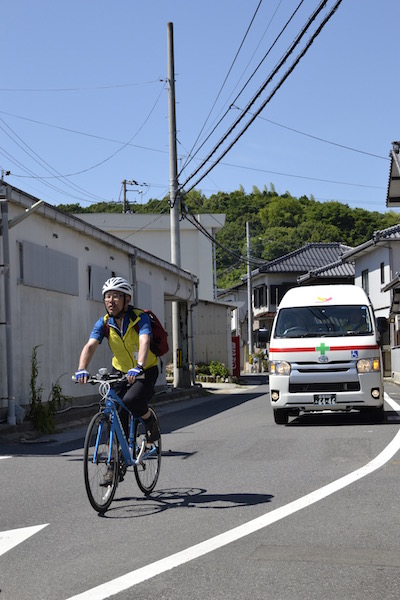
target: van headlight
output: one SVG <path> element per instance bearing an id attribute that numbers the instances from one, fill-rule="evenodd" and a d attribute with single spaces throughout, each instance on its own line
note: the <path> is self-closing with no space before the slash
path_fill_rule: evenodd
<path id="1" fill-rule="evenodd" d="M 270 361 L 269 366 L 269 370 L 270 374 L 275 375 L 289 375 L 291 370 L 291 368 L 290 364 L 286 361 Z"/>
<path id="2" fill-rule="evenodd" d="M 361 359 L 357 361 L 357 369 L 358 373 L 367 373 L 380 371 L 380 359 L 378 358 L 367 358 L 365 359 Z"/>

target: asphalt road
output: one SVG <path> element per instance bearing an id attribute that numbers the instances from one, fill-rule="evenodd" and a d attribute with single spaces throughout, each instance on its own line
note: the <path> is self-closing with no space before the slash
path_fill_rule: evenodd
<path id="1" fill-rule="evenodd" d="M 386 422 L 376 425 L 357 414 L 296 417 L 288 426 L 275 425 L 266 394 L 267 386 L 255 384 L 197 399 L 159 407 L 163 436 L 163 453 L 160 479 L 155 493 L 147 499 L 141 495 L 131 472 L 120 486 L 110 510 L 102 518 L 92 509 L 85 494 L 82 465 L 84 426 L 42 439 L 40 443 L 9 443 L 0 445 L 0 600 L 98 600 L 111 597 L 116 599 L 167 600 L 227 599 L 234 600 L 387 600 L 400 598 L 399 484 L 400 466 L 399 416 L 394 403 L 387 404 Z M 400 395 L 396 386 L 388 386 L 388 391 L 400 407 Z"/>

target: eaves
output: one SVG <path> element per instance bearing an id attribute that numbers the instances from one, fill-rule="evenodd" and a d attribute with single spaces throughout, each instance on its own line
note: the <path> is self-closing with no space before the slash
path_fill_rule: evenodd
<path id="1" fill-rule="evenodd" d="M 65 212 L 43 201 L 43 204 L 37 209 L 36 214 L 41 214 L 43 217 L 67 227 L 119 250 L 136 258 L 139 258 L 151 264 L 159 266 L 171 272 L 178 273 L 181 277 L 194 283 L 198 283 L 198 278 L 194 275 L 177 266 L 132 245 L 122 239 L 110 234 L 99 228 L 89 224 L 75 216 Z M 32 196 L 12 186 L 7 186 L 11 189 L 10 199 L 10 203 L 18 205 L 25 210 L 31 207 L 33 203 L 36 203 L 39 199 Z"/>
<path id="2" fill-rule="evenodd" d="M 366 242 L 344 253 L 340 259 L 344 262 L 353 262 L 355 258 L 364 256 L 370 253 L 378 246 L 388 246 L 392 243 L 399 242 L 400 238 L 396 237 L 391 237 L 385 234 L 386 230 L 378 231 L 374 233 L 373 239 L 369 240 Z"/>

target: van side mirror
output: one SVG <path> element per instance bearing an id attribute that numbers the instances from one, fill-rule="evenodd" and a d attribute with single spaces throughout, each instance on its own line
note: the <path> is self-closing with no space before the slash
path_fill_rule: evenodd
<path id="1" fill-rule="evenodd" d="M 378 332 L 382 334 L 383 333 L 385 333 L 388 329 L 388 322 L 387 318 L 383 317 L 378 317 L 376 321 L 376 324 Z"/>

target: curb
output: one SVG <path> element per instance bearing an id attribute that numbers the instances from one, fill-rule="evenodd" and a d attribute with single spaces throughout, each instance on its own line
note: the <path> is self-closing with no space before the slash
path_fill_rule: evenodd
<path id="1" fill-rule="evenodd" d="M 98 411 L 99 402 L 97 401 L 87 405 L 78 405 L 70 407 L 56 414 L 55 420 L 56 424 L 56 429 L 54 433 L 59 433 L 66 429 L 70 429 L 88 422 L 93 415 Z M 154 396 L 149 404 L 156 406 L 211 395 L 213 392 L 199 386 L 194 386 L 190 388 L 164 391 L 158 393 Z M 50 434 L 43 432 L 38 432 L 31 421 L 27 420 L 18 425 L 0 424 L 0 443 L 6 441 L 17 441 L 26 434 L 33 437 L 47 436 Z"/>

